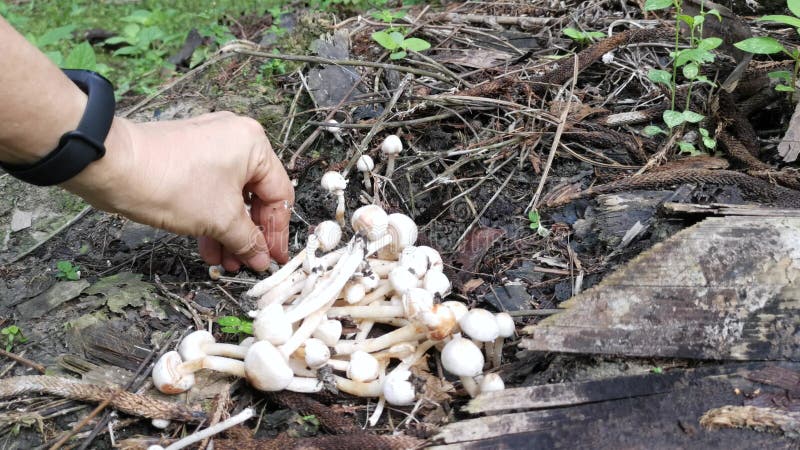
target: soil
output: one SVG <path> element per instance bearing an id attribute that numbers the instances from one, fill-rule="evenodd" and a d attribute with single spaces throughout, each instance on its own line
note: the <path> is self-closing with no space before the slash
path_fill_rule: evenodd
<path id="1" fill-rule="evenodd" d="M 411 151 L 400 157 L 394 178 L 377 192 L 386 211 L 407 213 L 419 223 L 420 241 L 441 251 L 451 280 L 458 280 L 452 297 L 473 306 L 519 311 L 554 308 L 581 289 L 592 287 L 609 271 L 694 221 L 660 215 L 657 207 L 665 198 L 686 203 L 744 202 L 737 186 L 704 184 L 635 191 L 632 195 L 638 206 L 634 221 L 609 223 L 603 216 L 603 201 L 584 197 L 555 208 L 540 207 L 542 222 L 550 234 L 533 232 L 527 214 L 532 195 L 540 181 L 555 129 L 544 120 L 507 119 L 502 110 L 477 104 L 456 116 L 433 123 L 382 130 L 365 149 L 379 162 L 378 145 L 388 132 L 398 132 Z M 13 351 L 47 367 L 48 373 L 76 376 L 62 356 L 73 355 L 105 370 L 119 366 L 130 377 L 154 348 L 169 340 L 169 332 L 194 326 L 193 310 L 204 325 L 222 315 L 245 315 L 244 284 L 211 282 L 192 237 L 175 236 L 86 206 L 80 199 L 56 188 L 37 189 L 0 174 L 0 328 L 14 324 L 20 328 L 28 342 L 13 345 Z M 292 101 L 302 84 L 294 72 L 274 76 L 271 83 L 256 81 L 263 60 L 242 55 L 223 60 L 158 97 L 135 113 L 134 120 L 168 120 L 224 109 L 259 119 L 285 164 L 313 129 L 304 122 L 323 119 L 307 93 Z M 296 182 L 296 204 L 290 230 L 290 252 L 302 249 L 310 226 L 334 216 L 335 202 L 318 184 L 325 170 L 343 168 L 369 129 L 345 129 L 342 143 L 324 132 L 299 157 L 290 175 Z M 508 387 L 643 373 L 674 362 L 546 355 L 517 351 L 507 344 L 503 372 Z M 545 193 L 567 184 L 584 188 L 628 176 L 630 172 L 608 167 L 642 164 L 625 151 L 585 150 L 578 138 L 562 138 L 581 158 L 559 151 L 547 176 Z M 654 103 L 657 95 L 643 75 L 626 67 L 637 58 L 653 58 L 653 54 L 631 49 L 616 52 L 625 65 L 613 69 L 618 80 L 630 76 L 636 80 L 604 105 L 600 105 L 616 86 L 596 64 L 581 80 L 575 94 L 588 104 L 616 112 L 630 111 L 644 96 Z M 0 420 L 0 449 L 32 448 L 51 442 L 89 412 L 88 407 L 38 424 L 33 420 L 14 427 Z M 287 431 L 296 436 L 317 435 L 324 432 L 298 412 L 268 401 L 258 438 Z M 775 164 L 774 144 L 793 113 L 791 104 L 780 99 L 768 105 L 769 122 L 760 111 L 752 122 L 765 149 L 760 158 Z M 330 17 L 299 15 L 283 54 L 302 54 L 332 21 Z M 79 405 L 76 401 L 56 406 L 54 397 L 43 397 L 38 403 L 24 398 L 0 400 L 0 410 L 28 409 L 40 412 Z M 462 415 L 455 412 L 465 399 L 457 397 L 443 407 L 426 409 L 419 418 L 432 428 Z M 595 14 L 588 25 L 600 30 L 623 12 L 584 5 L 582 12 Z M 345 196 L 349 212 L 364 204 L 360 176 L 352 172 Z M 376 46 L 364 36 L 372 27 L 353 37 L 353 57 L 373 60 Z M 115 438 L 159 434 L 144 419 L 116 429 Z M 366 402 L 350 399 L 334 402 L 360 424 L 368 414 Z M 504 87 L 505 92 L 486 95 L 506 102 L 543 101 L 530 92 Z M 413 119 L 412 107 L 422 109 L 425 93 L 413 91 L 396 108 Z M 66 260 L 79 267 L 81 282 L 60 280 L 56 264 Z M 380 112 L 391 96 L 391 85 L 367 86 L 380 100 L 365 106 Z M 619 246 L 624 233 L 637 221 L 646 222 L 650 227 L 626 246 Z M 0 376 L 30 375 L 36 372 L 20 363 L 11 368 L 0 358 Z M 210 402 L 224 384 L 211 378 L 195 397 Z M 536 35 L 554 47 L 575 48 L 574 44 L 554 30 L 551 37 Z M 241 385 L 236 394 L 261 402 L 265 397 Z M 110 435 L 101 433 L 90 448 L 111 448 Z M 519 315 L 517 327 L 536 323 L 537 317 Z M 573 275 L 579 264 L 584 283 L 576 288 Z M 504 11 L 472 10 L 475 14 L 511 14 L 515 9 Z M 393 428 L 384 418 L 375 430 L 382 433 Z M 258 18 L 249 18 L 248 33 L 260 27 Z M 224 335 L 215 331 L 220 340 L 235 341 L 244 336 Z M 295 123 L 287 135 L 285 119 L 294 113 Z M 238 278 L 259 278 L 264 275 L 242 271 Z M 642 14 L 630 4 L 628 13 L 640 18 Z M 413 89 L 430 90 L 427 79 Z M 541 52 L 531 44 L 521 54 Z M 500 67 L 482 76 L 489 77 L 503 73 Z M 509 24 L 508 29 L 518 33 L 529 32 Z M 632 137 L 628 124 L 618 130 Z M 550 113 L 557 117 L 561 111 L 554 105 Z M 474 158 L 448 154 L 463 151 Z M 552 10 L 548 17 L 566 16 Z"/>

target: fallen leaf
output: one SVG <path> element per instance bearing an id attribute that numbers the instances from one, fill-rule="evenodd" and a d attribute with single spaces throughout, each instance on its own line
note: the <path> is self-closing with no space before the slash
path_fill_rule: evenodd
<path id="1" fill-rule="evenodd" d="M 455 261 L 459 268 L 455 282 L 456 287 L 463 293 L 465 293 L 464 288 L 468 280 L 473 278 L 474 273 L 478 272 L 481 262 L 491 246 L 498 240 L 506 234 L 502 229 L 495 228 L 476 226 L 469 232 L 456 252 Z"/>

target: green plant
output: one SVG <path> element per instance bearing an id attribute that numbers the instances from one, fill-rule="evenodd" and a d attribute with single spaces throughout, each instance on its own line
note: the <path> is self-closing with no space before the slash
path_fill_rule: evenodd
<path id="1" fill-rule="evenodd" d="M 569 27 L 562 30 L 562 33 L 573 40 L 579 44 L 584 45 L 595 40 L 596 39 L 605 37 L 604 33 L 596 31 L 582 31 L 572 27 Z"/>
<path id="2" fill-rule="evenodd" d="M 715 56 L 712 51 L 722 44 L 722 39 L 715 37 L 703 38 L 703 25 L 708 16 L 713 16 L 721 21 L 721 14 L 715 9 L 705 10 L 704 0 L 700 2 L 700 13 L 694 16 L 682 14 L 682 0 L 645 0 L 645 11 L 659 10 L 674 7 L 676 24 L 674 47 L 670 54 L 672 61 L 672 72 L 652 68 L 648 73 L 648 78 L 653 82 L 665 85 L 670 91 L 670 108 L 662 113 L 662 119 L 670 131 L 668 132 L 657 126 L 652 125 L 645 128 L 644 132 L 651 136 L 659 133 L 668 134 L 675 132 L 676 127 L 686 124 L 697 124 L 704 120 L 706 116 L 690 110 L 694 84 L 703 83 L 716 87 L 706 76 L 700 74 L 700 70 L 703 65 L 715 61 Z M 685 104 L 681 110 L 677 110 L 676 99 L 678 68 L 684 79 L 688 80 L 688 87 Z M 681 23 L 687 24 L 689 31 L 689 48 L 680 48 L 680 35 Z M 700 153 L 691 141 L 681 140 L 676 143 L 682 152 L 693 154 Z M 706 130 L 700 127 L 703 145 L 707 149 L 713 149 L 716 143 Z"/>
<path id="3" fill-rule="evenodd" d="M 372 17 L 385 23 L 389 23 L 390 24 L 397 20 L 404 18 L 406 15 L 406 11 L 394 11 L 387 9 L 383 9 L 376 12 L 372 12 L 371 15 Z"/>
<path id="4" fill-rule="evenodd" d="M 15 325 L 11 325 L 0 330 L 0 335 L 5 336 L 5 350 L 10 351 L 13 346 L 15 341 L 20 343 L 24 343 L 29 340 L 23 335 L 22 331 L 19 327 Z"/>
<path id="5" fill-rule="evenodd" d="M 790 57 L 794 62 L 794 68 L 792 72 L 786 71 L 773 71 L 768 74 L 769 77 L 784 82 L 775 87 L 776 90 L 784 92 L 794 93 L 798 75 L 798 70 L 800 70 L 800 50 L 796 47 L 790 50 L 788 49 L 775 39 L 771 37 L 762 36 L 749 38 L 733 44 L 738 48 L 744 51 L 756 54 L 768 55 L 782 52 Z M 758 20 L 777 22 L 795 28 L 798 33 L 800 33 L 800 0 L 787 0 L 787 7 L 794 16 L 780 15 L 765 15 Z"/>
<path id="6" fill-rule="evenodd" d="M 388 28 L 390 29 L 374 32 L 370 37 L 387 50 L 391 52 L 390 59 L 396 60 L 401 59 L 407 56 L 407 51 L 411 51 L 420 52 L 429 49 L 431 46 L 429 42 L 419 38 L 408 38 L 403 34 L 399 28 Z"/>
<path id="7" fill-rule="evenodd" d="M 217 322 L 221 327 L 220 331 L 229 334 L 244 334 L 253 335 L 253 330 L 252 323 L 251 321 L 234 316 L 224 316 L 218 318 Z"/>
<path id="8" fill-rule="evenodd" d="M 529 227 L 542 237 L 545 237 L 549 236 L 550 232 L 545 226 L 541 224 L 539 211 L 535 209 L 531 209 L 528 214 L 529 223 Z"/>
<path id="9" fill-rule="evenodd" d="M 57 262 L 56 267 L 57 269 L 56 278 L 74 281 L 80 279 L 80 268 L 68 261 L 63 260 Z"/>
<path id="10" fill-rule="evenodd" d="M 651 373 L 656 374 L 663 374 L 663 368 L 659 366 L 657 366 L 650 369 Z"/>

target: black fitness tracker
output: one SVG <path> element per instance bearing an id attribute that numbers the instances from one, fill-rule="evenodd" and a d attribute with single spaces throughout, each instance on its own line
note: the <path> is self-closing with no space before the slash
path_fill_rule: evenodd
<path id="1" fill-rule="evenodd" d="M 88 97 L 86 108 L 76 129 L 61 136 L 57 148 L 35 163 L 28 165 L 10 164 L 0 162 L 0 166 L 11 175 L 23 181 L 40 186 L 47 186 L 59 184 L 68 180 L 80 173 L 85 167 L 105 154 L 104 142 L 110 129 L 115 114 L 115 102 L 113 86 L 107 79 L 92 71 L 65 69 L 63 71 Z"/>

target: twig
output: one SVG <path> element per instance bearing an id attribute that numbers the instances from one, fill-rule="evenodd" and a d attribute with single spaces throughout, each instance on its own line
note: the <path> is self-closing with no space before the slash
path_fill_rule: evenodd
<path id="1" fill-rule="evenodd" d="M 0 347 L 0 356 L 5 357 L 22 364 L 32 368 L 43 374 L 47 371 L 44 366 L 14 353 L 5 350 Z"/>
<path id="2" fill-rule="evenodd" d="M 105 409 L 124 389 L 120 388 L 115 390 L 102 402 L 92 411 L 73 427 L 70 431 L 66 433 L 50 447 L 50 450 L 58 450 L 65 443 L 81 430 L 87 423 Z"/>
<path id="3" fill-rule="evenodd" d="M 574 92 L 578 75 L 578 57 L 576 53 L 574 57 L 573 72 L 569 98 L 560 117 L 556 132 L 554 136 L 550 151 L 538 185 L 537 189 L 526 210 L 538 208 L 540 197 L 543 190 L 563 133 L 565 127 L 572 103 L 572 96 Z"/>
<path id="4" fill-rule="evenodd" d="M 419 118 L 399 121 L 386 122 L 382 123 L 384 128 L 397 128 L 405 126 L 417 125 L 431 122 L 435 122 L 457 115 L 453 112 L 446 112 L 437 115 Z M 369 123 L 357 123 L 349 124 L 341 123 L 336 126 L 340 128 L 365 129 L 373 128 L 373 124 Z M 318 126 L 327 125 L 323 122 L 307 121 L 309 125 Z"/>

